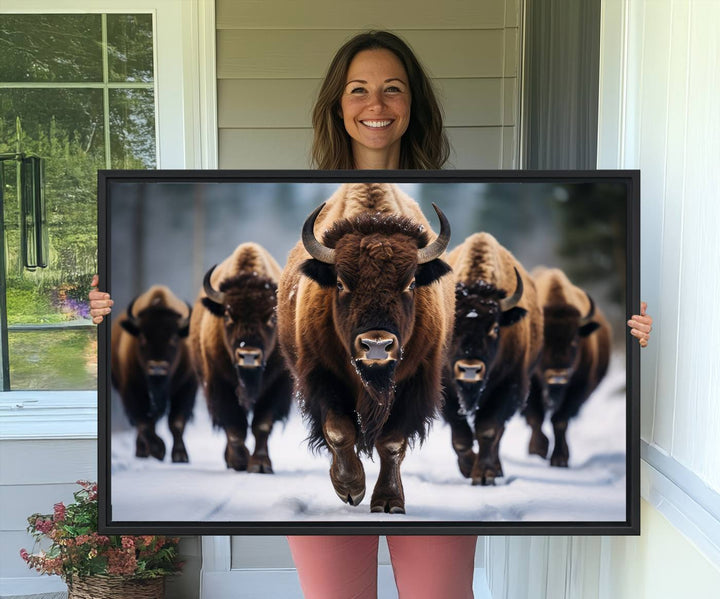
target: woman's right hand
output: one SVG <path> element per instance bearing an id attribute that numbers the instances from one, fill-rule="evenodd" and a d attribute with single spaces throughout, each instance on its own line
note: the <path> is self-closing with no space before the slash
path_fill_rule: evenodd
<path id="1" fill-rule="evenodd" d="M 105 316 L 111 312 L 111 308 L 114 303 L 109 294 L 98 290 L 97 289 L 99 278 L 96 273 L 93 277 L 91 284 L 92 288 L 88 295 L 90 302 L 90 313 L 93 323 L 98 324 L 102 322 Z"/>

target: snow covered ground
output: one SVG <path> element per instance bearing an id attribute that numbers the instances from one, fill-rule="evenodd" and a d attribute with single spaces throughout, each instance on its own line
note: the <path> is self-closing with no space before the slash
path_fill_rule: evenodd
<path id="1" fill-rule="evenodd" d="M 626 414 L 624 357 L 614 358 L 608 375 L 569 428 L 570 468 L 551 468 L 546 460 L 526 454 L 531 430 L 518 415 L 509 422 L 499 451 L 505 475 L 494 487 L 474 487 L 459 472 L 451 445 L 449 427 L 437 420 L 424 446 L 410 451 L 402 467 L 407 515 L 370 514 L 369 502 L 380 464 L 364 459 L 367 484 L 366 496 L 359 507 L 344 505 L 334 493 L 328 474 L 329 460 L 326 454 L 312 455 L 307 448 L 305 427 L 299 414 L 294 411 L 285 425 L 277 425 L 270 438 L 269 448 L 275 475 L 251 474 L 226 469 L 223 457 L 225 434 L 212 430 L 203 397 L 198 396 L 194 420 L 186 429 L 185 438 L 190 464 L 170 464 L 171 436 L 163 419 L 157 429 L 169 449 L 165 462 L 134 458 L 135 431 L 114 432 L 111 439 L 112 521 L 146 521 L 156 523 L 167 521 L 210 522 L 319 521 L 374 522 L 431 521 L 509 522 L 526 521 L 626 521 Z M 552 443 L 551 427 L 547 421 L 545 431 Z M 249 446 L 252 451 L 252 438 L 249 434 Z"/>

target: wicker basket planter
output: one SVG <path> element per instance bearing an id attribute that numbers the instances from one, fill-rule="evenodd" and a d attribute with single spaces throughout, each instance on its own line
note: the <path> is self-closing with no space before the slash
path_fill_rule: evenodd
<path id="1" fill-rule="evenodd" d="M 68 584 L 68 599 L 164 599 L 165 578 L 161 577 L 149 579 L 135 579 L 118 576 L 91 576 L 84 578 L 77 578 Z"/>

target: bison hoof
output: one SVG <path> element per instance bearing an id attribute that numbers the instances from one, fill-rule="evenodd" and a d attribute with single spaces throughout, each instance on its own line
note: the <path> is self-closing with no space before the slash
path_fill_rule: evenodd
<path id="1" fill-rule="evenodd" d="M 171 457 L 173 463 L 189 463 L 189 457 L 185 449 L 173 449 Z"/>
<path id="2" fill-rule="evenodd" d="M 225 453 L 225 460 L 228 468 L 231 468 L 237 471 L 244 471 L 248 469 L 249 455 L 249 451 L 244 446 L 234 447 L 227 445 Z"/>
<path id="3" fill-rule="evenodd" d="M 495 480 L 498 476 L 498 472 L 494 466 L 476 466 L 473 470 L 471 477 L 473 486 L 490 486 L 495 484 Z"/>
<path id="4" fill-rule="evenodd" d="M 538 435 L 533 434 L 530 441 L 528 450 L 529 454 L 533 455 L 537 455 L 543 458 L 547 458 L 549 447 L 549 441 L 547 437 L 542 432 Z"/>
<path id="5" fill-rule="evenodd" d="M 365 492 L 364 484 L 361 489 L 352 491 L 347 487 L 344 486 L 334 485 L 335 491 L 339 498 L 344 502 L 352 506 L 358 506 L 364 498 Z"/>
<path id="6" fill-rule="evenodd" d="M 553 455 L 551 458 L 550 465 L 555 467 L 559 467 L 568 468 L 568 457 L 560 455 Z"/>
<path id="7" fill-rule="evenodd" d="M 371 502 L 371 512 L 376 513 L 405 514 L 404 499 L 397 497 L 394 498 L 373 498 Z"/>
<path id="8" fill-rule="evenodd" d="M 462 454 L 458 455 L 458 466 L 462 476 L 466 478 L 470 478 L 473 466 L 476 459 L 476 455 L 472 450 L 468 450 L 468 451 Z"/>
<path id="9" fill-rule="evenodd" d="M 248 473 L 256 473 L 273 474 L 272 464 L 268 456 L 264 456 L 258 457 L 252 456 L 249 461 L 247 469 Z"/>

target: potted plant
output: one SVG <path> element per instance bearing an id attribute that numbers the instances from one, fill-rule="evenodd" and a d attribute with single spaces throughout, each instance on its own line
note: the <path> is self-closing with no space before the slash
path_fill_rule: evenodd
<path id="1" fill-rule="evenodd" d="M 163 599 L 165 576 L 181 571 L 182 565 L 178 558 L 178 539 L 154 535 L 142 536 L 108 536 L 97 534 L 97 484 L 86 481 L 77 481 L 81 488 L 74 493 L 75 502 L 67 505 L 55 503 L 53 515 L 34 514 L 28 517 L 28 532 L 36 539 L 32 554 L 21 548 L 20 555 L 27 564 L 42 574 L 60 575 L 68 586 L 68 599 Z"/>

